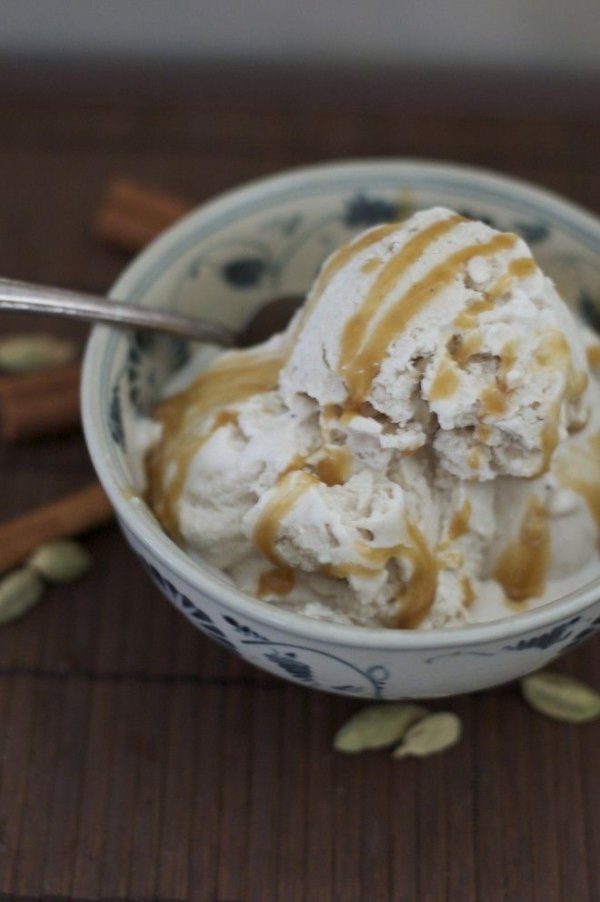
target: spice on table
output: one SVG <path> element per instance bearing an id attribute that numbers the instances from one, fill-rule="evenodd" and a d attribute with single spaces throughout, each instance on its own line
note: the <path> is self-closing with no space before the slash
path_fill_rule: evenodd
<path id="1" fill-rule="evenodd" d="M 162 190 L 149 187 L 127 178 L 114 178 L 109 182 L 100 206 L 94 218 L 92 226 L 95 235 L 105 242 L 128 251 L 138 251 L 165 229 L 188 212 L 194 204 Z"/>
<path id="2" fill-rule="evenodd" d="M 456 745 L 460 740 L 462 731 L 461 722 L 457 715 L 450 712 L 437 712 L 419 721 L 408 730 L 401 745 L 397 747 L 392 756 L 395 759 L 411 756 L 418 757 L 425 757 L 442 752 Z"/>
<path id="3" fill-rule="evenodd" d="M 391 703 L 368 705 L 357 712 L 339 729 L 334 738 L 333 745 L 336 750 L 345 753 L 356 753 L 390 747 L 401 740 L 408 729 L 416 722 L 428 714 L 427 709 L 415 704 L 405 702 Z"/>
<path id="4" fill-rule="evenodd" d="M 44 505 L 14 519 L 0 524 L 0 573 L 5 572 L 23 561 L 42 544 L 51 540 L 72 537 L 111 521 L 114 515 L 109 501 L 101 486 L 96 482 L 84 488 Z"/>
<path id="5" fill-rule="evenodd" d="M 589 686 L 567 675 L 548 671 L 540 671 L 523 678 L 520 682 L 521 691 L 526 701 L 537 711 L 555 720 L 576 724 L 585 723 L 600 717 L 600 694 Z"/>
<path id="6" fill-rule="evenodd" d="M 85 574 L 91 565 L 92 559 L 88 551 L 78 542 L 72 540 L 64 539 L 48 542 L 39 546 L 28 561 L 28 566 L 41 576 L 46 582 L 60 584 L 69 583 L 75 581 Z"/>
<path id="7" fill-rule="evenodd" d="M 0 578 L 0 627 L 23 616 L 41 600 L 46 583 L 66 584 L 78 579 L 91 567 L 91 557 L 84 547 L 77 542 L 66 540 L 59 540 L 41 545 L 25 565 Z"/>
<path id="8" fill-rule="evenodd" d="M 79 397 L 81 369 L 78 361 L 67 365 L 22 375 L 0 376 L 0 439 L 11 442 L 25 440 L 47 435 L 60 434 L 77 428 L 80 423 L 80 402 Z"/>
<path id="9" fill-rule="evenodd" d="M 26 614 L 42 597 L 44 590 L 44 582 L 38 574 L 27 566 L 13 571 L 0 580 L 0 627 Z"/>
<path id="10" fill-rule="evenodd" d="M 0 370 L 9 373 L 27 373 L 63 365 L 72 361 L 78 356 L 79 350 L 77 344 L 67 339 L 45 334 L 26 334 L 9 336 L 0 340 Z"/>

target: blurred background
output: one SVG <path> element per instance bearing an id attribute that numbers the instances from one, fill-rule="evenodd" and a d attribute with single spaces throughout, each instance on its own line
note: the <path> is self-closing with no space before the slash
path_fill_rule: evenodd
<path id="1" fill-rule="evenodd" d="M 476 66 L 482 68 L 596 72 L 600 64 L 600 32 L 596 0 L 572 0 L 568 4 L 549 0 L 452 0 L 446 3 L 375 0 L 352 3 L 341 0 L 300 3 L 289 0 L 222 0 L 213 3 L 200 0 L 0 0 L 0 53 L 25 59 L 35 57 L 54 59 L 109 56 L 131 59 L 158 59 L 172 62 L 217 60 L 280 62 L 308 65 L 341 64 L 442 67 Z"/>
<path id="2" fill-rule="evenodd" d="M 543 184 L 589 206 L 600 192 L 597 158 L 600 105 L 600 29 L 596 0 L 450 0 L 446 2 L 391 0 L 322 0 L 306 4 L 277 0 L 0 0 L 0 162 L 5 177 L 0 209 L 5 225 L 0 264 L 6 274 L 99 290 L 108 286 L 124 260 L 113 255 L 121 238 L 114 217 L 141 205 L 138 197 L 114 197 L 115 181 L 123 177 L 168 194 L 159 214 L 144 194 L 141 201 L 145 230 L 130 222 L 123 252 L 134 252 L 172 217 L 224 189 L 274 171 L 321 160 L 376 156 L 435 158 L 493 168 Z M 27 211 L 43 193 L 48 201 L 35 211 L 45 232 L 44 244 L 36 244 Z M 60 216 L 74 238 L 65 246 L 63 233 L 47 227 Z M 102 233 L 97 220 L 109 197 L 110 228 Z M 62 257 L 72 248 L 71 265 L 66 269 Z"/>

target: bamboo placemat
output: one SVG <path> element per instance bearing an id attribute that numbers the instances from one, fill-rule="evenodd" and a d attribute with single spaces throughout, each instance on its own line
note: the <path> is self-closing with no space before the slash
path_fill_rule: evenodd
<path id="1" fill-rule="evenodd" d="M 87 577 L 73 588 L 51 590 L 31 616 L 0 631 L 0 891 L 9 899 L 198 900 L 202 902 L 445 900 L 496 900 L 600 900 L 600 770 L 597 765 L 600 724 L 577 729 L 550 722 L 527 710 L 512 687 L 447 702 L 465 721 L 462 745 L 437 759 L 391 763 L 385 754 L 348 759 L 331 751 L 331 735 L 358 703 L 296 688 L 242 664 L 196 632 L 157 594 L 113 527 L 106 527 L 86 540 L 96 563 Z M 598 88 L 587 106 L 580 96 L 553 109 L 546 88 L 523 83 L 530 107 L 518 99 L 518 79 L 513 81 L 515 112 L 505 89 L 496 91 L 495 115 L 477 97 L 477 82 L 427 83 L 427 105 L 419 107 L 419 84 L 376 75 L 362 78 L 355 94 L 333 76 L 292 77 L 210 72 L 182 74 L 160 90 L 138 73 L 116 80 L 96 69 L 49 82 L 47 73 L 0 81 L 0 273 L 103 292 L 127 260 L 91 237 L 88 225 L 108 177 L 121 172 L 199 200 L 247 179 L 293 165 L 329 158 L 393 155 L 441 158 L 494 167 L 540 182 L 600 212 Z M 86 483 L 93 473 L 78 435 L 0 450 L 2 517 L 10 516 Z M 597 639 L 560 661 L 560 669 L 600 686 Z M 40 329 L 40 322 L 4 316 L 1 329 Z"/>

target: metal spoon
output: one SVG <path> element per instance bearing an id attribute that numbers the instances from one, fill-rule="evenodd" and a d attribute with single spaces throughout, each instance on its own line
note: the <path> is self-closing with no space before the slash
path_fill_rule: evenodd
<path id="1" fill-rule="evenodd" d="M 203 318 L 189 317 L 165 311 L 113 301 L 106 298 L 52 287 L 5 279 L 0 279 L 0 310 L 56 315 L 91 322 L 101 322 L 121 327 L 155 331 L 175 335 L 193 340 L 214 343 L 228 347 L 233 345 L 244 346 L 262 340 L 285 325 L 300 302 L 300 298 L 279 298 L 269 302 L 252 318 L 239 336 L 224 325 Z"/>

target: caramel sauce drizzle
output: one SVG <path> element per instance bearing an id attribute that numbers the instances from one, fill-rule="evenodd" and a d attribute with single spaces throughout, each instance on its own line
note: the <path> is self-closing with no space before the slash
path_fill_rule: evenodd
<path id="1" fill-rule="evenodd" d="M 295 571 L 281 560 L 275 549 L 275 544 L 282 520 L 295 505 L 300 496 L 313 485 L 323 483 L 330 486 L 344 483 L 348 477 L 351 464 L 351 460 L 346 447 L 327 448 L 326 455 L 314 464 L 309 464 L 307 460 L 298 454 L 280 476 L 276 488 L 276 494 L 263 511 L 255 528 L 252 539 L 255 546 L 262 554 L 276 566 L 260 575 L 257 592 L 260 598 L 270 595 L 286 596 L 295 586 Z M 305 471 L 304 467 L 311 467 L 315 474 Z"/>
<path id="2" fill-rule="evenodd" d="M 564 334 L 557 330 L 548 330 L 541 335 L 535 354 L 536 361 L 542 366 L 546 367 L 559 365 L 565 369 L 570 361 L 570 350 Z"/>
<path id="3" fill-rule="evenodd" d="M 330 565 L 323 569 L 327 575 L 339 578 L 348 578 L 349 576 L 370 577 L 394 558 L 406 558 L 412 565 L 412 572 L 406 583 L 400 590 L 397 597 L 400 612 L 392 625 L 397 628 L 414 628 L 420 623 L 432 606 L 437 589 L 439 562 L 435 554 L 431 550 L 421 532 L 411 521 L 406 521 L 409 544 L 399 544 L 387 547 L 374 547 L 362 542 L 357 543 L 357 549 L 367 563 L 350 563 Z"/>
<path id="4" fill-rule="evenodd" d="M 322 412 L 323 419 L 326 421 L 333 419 L 338 419 L 342 416 L 343 412 L 343 407 L 340 405 L 334 404 L 324 405 Z"/>
<path id="5" fill-rule="evenodd" d="M 563 333 L 557 330 L 549 330 L 542 337 L 535 355 L 535 359 L 541 366 L 555 368 L 560 367 L 566 375 L 565 399 L 570 402 L 577 400 L 586 389 L 588 382 L 588 374 L 584 371 L 576 371 L 572 365 L 572 361 L 570 348 Z"/>
<path id="6" fill-rule="evenodd" d="M 385 265 L 375 280 L 361 306 L 346 322 L 342 335 L 340 345 L 339 371 L 349 382 L 358 355 L 368 330 L 381 305 L 410 266 L 417 262 L 430 244 L 455 228 L 458 223 L 466 221 L 462 216 L 454 215 L 444 220 L 433 223 L 407 241 L 400 251 Z M 364 400 L 364 395 L 354 400 Z"/>
<path id="7" fill-rule="evenodd" d="M 437 591 L 439 565 L 435 556 L 431 551 L 424 537 L 414 524 L 409 521 L 407 525 L 411 544 L 405 548 L 403 555 L 409 559 L 413 566 L 412 574 L 398 596 L 398 602 L 402 605 L 402 609 L 394 625 L 398 628 L 414 628 L 418 626 L 431 608 Z"/>
<path id="8" fill-rule="evenodd" d="M 482 337 L 475 332 L 470 332 L 456 349 L 451 352 L 452 357 L 461 368 L 476 354 L 481 350 L 482 342 Z"/>
<path id="9" fill-rule="evenodd" d="M 367 563 L 363 565 L 353 563 L 341 566 L 347 568 L 346 572 L 353 575 L 369 575 L 385 566 L 392 558 L 401 556 L 406 552 L 407 546 L 402 543 L 391 546 L 374 546 L 364 542 L 360 541 L 356 543 L 356 550 Z"/>
<path id="10" fill-rule="evenodd" d="M 437 558 L 440 566 L 444 568 L 457 569 L 463 566 L 465 561 L 465 556 L 463 553 L 451 548 L 451 542 L 446 540 L 437 545 L 436 552 Z"/>
<path id="11" fill-rule="evenodd" d="M 292 567 L 277 567 L 260 574 L 258 583 L 257 594 L 259 598 L 263 598 L 269 595 L 274 595 L 283 597 L 291 592 L 295 584 L 295 575 Z"/>
<path id="12" fill-rule="evenodd" d="M 338 579 L 346 579 L 352 576 L 363 578 L 370 578 L 390 560 L 400 555 L 406 546 L 402 545 L 391 546 L 370 549 L 365 545 L 364 547 L 374 552 L 373 556 L 368 558 L 371 563 L 346 562 L 331 563 L 324 566 L 322 572 L 326 575 Z M 361 543 L 356 543 L 357 550 L 361 549 Z"/>
<path id="13" fill-rule="evenodd" d="M 293 457 L 285 468 L 281 472 L 278 477 L 279 481 L 283 477 L 291 473 L 301 470 L 305 467 L 306 463 L 306 458 L 299 454 L 298 454 Z"/>
<path id="14" fill-rule="evenodd" d="M 215 418 L 213 426 L 213 433 L 217 429 L 228 424 L 237 425 L 239 418 L 237 411 L 234 411 L 225 409 L 219 412 Z"/>
<path id="15" fill-rule="evenodd" d="M 500 365 L 498 378 L 505 389 L 506 387 L 504 381 L 508 372 L 513 368 L 517 358 L 518 348 L 518 344 L 514 339 L 506 342 L 501 351 L 500 358 Z"/>
<path id="16" fill-rule="evenodd" d="M 206 370 L 187 390 L 157 406 L 153 416 L 163 425 L 163 438 L 148 458 L 149 500 L 166 530 L 176 536 L 177 506 L 193 455 L 218 428 L 238 422 L 235 411 L 220 408 L 274 388 L 285 358 L 240 352 Z M 420 310 L 455 276 L 459 268 L 475 256 L 486 256 L 514 246 L 517 237 L 503 233 L 487 242 L 459 250 L 420 279 L 382 315 L 367 335 L 378 309 L 405 272 L 419 258 L 427 246 L 465 219 L 454 215 L 421 231 L 381 270 L 360 309 L 347 321 L 342 338 L 339 369 L 347 381 L 351 407 L 358 409 L 365 399 L 388 347 Z M 294 586 L 295 572 L 280 559 L 275 546 L 281 523 L 304 492 L 316 484 L 337 485 L 347 480 L 350 462 L 346 448 L 334 447 L 313 465 L 314 474 L 303 469 L 308 463 L 298 456 L 279 479 L 274 493 L 257 522 L 252 539 L 256 547 L 274 566 L 259 577 L 258 595 L 287 595 Z M 323 570 L 330 576 L 370 575 L 394 557 L 406 558 L 412 565 L 412 573 L 396 598 L 402 609 L 394 626 L 411 629 L 419 624 L 434 602 L 440 563 L 416 526 L 407 522 L 410 543 L 379 549 L 360 542 L 359 550 L 366 564 L 330 565 Z M 503 552 L 494 574 L 510 598 L 517 600 L 542 593 L 549 556 L 548 514 L 542 503 L 532 497 L 524 515 L 518 540 Z M 383 225 L 336 252 L 324 266 L 297 326 L 297 335 L 331 278 L 353 257 L 395 231 L 398 225 Z M 537 267 L 531 258 L 520 258 L 510 262 L 508 271 L 492 288 L 485 299 L 472 305 L 457 318 L 457 325 L 471 326 L 479 314 L 493 307 L 493 298 L 505 291 L 512 276 L 531 274 Z M 600 528 L 600 463 L 597 463 L 597 479 L 586 481 L 563 475 L 563 481 L 586 498 Z M 431 388 L 432 400 L 450 396 L 458 388 L 459 376 L 449 361 L 442 361 Z M 556 365 L 557 356 L 570 364 L 570 351 L 560 332 L 541 347 L 537 355 L 540 365 Z M 482 400 L 487 413 L 504 413 L 506 400 L 501 383 L 485 390 Z M 455 540 L 467 531 L 472 508 L 468 499 L 450 522 L 449 539 Z M 480 349 L 480 339 L 469 337 L 453 356 L 460 366 Z M 569 373 L 568 389 L 574 399 L 585 389 L 586 373 Z M 218 411 L 207 434 L 195 434 L 194 423 L 212 410 Z M 503 350 L 500 380 L 514 362 L 515 349 L 508 346 Z M 475 596 L 469 578 L 461 577 L 465 604 L 471 604 Z M 554 450 L 556 428 L 546 435 L 546 455 L 548 462 Z M 478 450 L 472 448 L 468 463 L 474 470 L 481 464 Z M 361 267 L 366 274 L 382 264 L 372 257 Z M 341 408 L 336 405 L 324 411 L 324 419 L 340 416 Z M 600 461 L 600 433 L 593 451 Z M 175 461 L 175 474 L 167 473 Z M 600 366 L 600 344 L 596 355 Z"/>
<path id="17" fill-rule="evenodd" d="M 454 541 L 459 538 L 467 532 L 472 511 L 472 507 L 469 499 L 466 499 L 461 508 L 455 512 L 449 526 L 448 533 L 448 537 L 450 541 Z"/>
<path id="18" fill-rule="evenodd" d="M 499 384 L 492 384 L 485 387 L 481 393 L 481 401 L 484 415 L 493 416 L 500 416 L 505 413 L 508 407 L 508 401 L 506 392 Z"/>
<path id="19" fill-rule="evenodd" d="M 465 222 L 464 218 L 458 215 L 453 215 L 444 220 L 433 223 L 407 241 L 398 254 L 394 255 L 383 268 L 372 285 L 362 305 L 346 322 L 341 340 L 340 357 L 341 363 L 340 368 L 343 372 L 349 360 L 355 357 L 370 325 L 381 304 L 387 297 L 407 269 L 419 260 L 428 246 L 453 229 L 460 222 Z"/>
<path id="20" fill-rule="evenodd" d="M 463 594 L 463 601 L 466 607 L 470 607 L 475 600 L 476 596 L 471 580 L 466 574 L 463 574 L 460 581 Z"/>
<path id="21" fill-rule="evenodd" d="M 263 556 L 278 568 L 288 569 L 286 564 L 279 556 L 275 548 L 275 544 L 282 520 L 293 508 L 302 494 L 315 485 L 319 484 L 319 480 L 314 476 L 301 470 L 294 470 L 282 476 L 276 484 L 271 498 L 263 510 L 255 526 L 252 538 L 253 543 Z"/>
<path id="22" fill-rule="evenodd" d="M 557 403 L 549 413 L 542 431 L 542 460 L 540 469 L 534 476 L 547 472 L 550 466 L 554 452 L 559 442 L 559 432 L 558 425 L 560 409 Z"/>
<path id="23" fill-rule="evenodd" d="M 301 455 L 295 455 L 287 466 L 281 473 L 279 478 L 293 472 L 300 471 L 306 471 L 309 475 L 316 474 L 320 482 L 330 486 L 344 484 L 350 476 L 352 459 L 347 449 L 343 446 L 329 446 L 323 445 L 320 450 L 321 455 L 318 460 L 314 461 Z"/>
<path id="24" fill-rule="evenodd" d="M 331 446 L 326 449 L 326 455 L 316 462 L 313 466 L 314 471 L 319 478 L 321 482 L 329 486 L 339 485 L 345 483 L 350 475 L 351 463 L 351 458 L 347 449 L 342 446 Z"/>
<path id="25" fill-rule="evenodd" d="M 463 310 L 455 317 L 454 324 L 456 328 L 467 330 L 475 327 L 478 318 L 481 313 L 487 312 L 493 309 L 494 303 L 491 297 L 487 296 L 482 299 L 474 302 Z"/>
<path id="26" fill-rule="evenodd" d="M 235 412 L 222 408 L 275 388 L 283 360 L 282 356 L 234 352 L 205 371 L 184 391 L 160 403 L 153 411 L 153 418 L 163 425 L 161 440 L 150 452 L 147 459 L 148 501 L 166 532 L 179 540 L 177 508 L 187 477 L 190 464 L 196 453 L 218 428 L 237 421 Z M 212 411 L 217 413 L 208 432 L 198 433 L 198 421 Z"/>
<path id="27" fill-rule="evenodd" d="M 485 298 L 476 302 L 464 310 L 455 320 L 455 326 L 464 329 L 474 329 L 480 314 L 493 309 L 495 300 L 508 290 L 511 282 L 516 277 L 523 278 L 534 273 L 538 268 L 532 257 L 519 257 L 509 263 L 506 271 L 485 294 Z M 505 381 L 507 374 L 515 364 L 518 348 L 516 341 L 508 341 L 502 350 L 500 368 L 494 384 L 486 386 L 482 392 L 481 399 L 484 416 L 502 416 L 508 408 L 508 397 L 510 393 Z M 452 355 L 462 367 L 481 347 L 481 338 L 472 331 Z"/>
<path id="28" fill-rule="evenodd" d="M 452 396 L 458 389 L 460 385 L 460 379 L 455 365 L 447 358 L 443 358 L 437 368 L 429 392 L 429 397 L 431 401 L 436 401 L 446 399 Z"/>
<path id="29" fill-rule="evenodd" d="M 319 301 L 326 287 L 335 274 L 352 259 L 387 236 L 398 230 L 398 223 L 380 225 L 372 229 L 360 237 L 343 246 L 335 252 L 331 256 L 321 269 L 314 286 L 304 305 L 291 338 L 292 347 L 302 331 L 310 315 Z"/>
<path id="30" fill-rule="evenodd" d="M 484 298 L 475 302 L 462 311 L 455 319 L 454 323 L 456 327 L 463 329 L 469 329 L 474 327 L 480 314 L 492 310 L 497 299 L 508 290 L 511 282 L 514 278 L 523 278 L 534 273 L 538 268 L 534 259 L 530 257 L 520 257 L 513 260 L 508 264 L 506 272 L 486 291 Z"/>
<path id="31" fill-rule="evenodd" d="M 385 268 L 381 273 L 362 307 L 348 322 L 342 340 L 339 370 L 345 377 L 350 398 L 350 404 L 354 406 L 367 398 L 371 385 L 379 370 L 387 349 L 404 330 L 408 322 L 422 310 L 456 275 L 460 268 L 475 256 L 489 256 L 499 251 L 511 249 L 517 240 L 515 235 L 502 233 L 485 243 L 463 247 L 436 266 L 420 279 L 388 309 L 382 313 L 368 335 L 363 335 L 374 310 L 383 299 L 382 284 L 375 290 L 378 282 L 385 275 Z M 400 255 L 395 259 L 398 265 L 394 272 L 394 278 L 385 283 L 388 291 L 401 274 Z M 414 247 L 414 253 L 422 254 L 426 241 L 423 246 Z M 428 229 L 418 236 L 423 239 Z M 453 220 L 445 220 L 439 227 Z"/>
<path id="32" fill-rule="evenodd" d="M 541 367 L 561 368 L 565 376 L 565 390 L 564 397 L 569 402 L 575 402 L 586 389 L 588 382 L 588 374 L 584 371 L 576 371 L 573 367 L 570 348 L 562 332 L 555 330 L 549 330 L 542 336 L 535 354 L 536 361 Z M 543 460 L 542 467 L 539 472 L 545 472 L 549 468 L 553 454 L 559 441 L 560 404 L 555 404 L 549 412 L 543 431 Z"/>
<path id="33" fill-rule="evenodd" d="M 478 448 L 475 447 L 470 450 L 467 458 L 468 464 L 471 469 L 476 470 L 480 468 L 481 464 L 481 454 Z"/>
<path id="34" fill-rule="evenodd" d="M 570 402 L 577 400 L 583 393 L 587 387 L 589 382 L 589 377 L 586 371 L 576 371 L 571 368 L 570 370 L 565 393 L 566 400 Z"/>
<path id="35" fill-rule="evenodd" d="M 499 370 L 492 383 L 485 386 L 481 393 L 482 415 L 495 417 L 503 415 L 508 410 L 510 391 L 506 382 L 506 375 L 513 367 L 517 356 L 518 344 L 514 341 L 508 341 L 504 346 L 501 353 Z"/>
<path id="36" fill-rule="evenodd" d="M 490 299 L 495 300 L 506 292 L 514 278 L 525 278 L 535 273 L 538 268 L 535 260 L 531 257 L 519 257 L 511 261 L 508 266 L 506 271 L 494 284 L 486 293 Z"/>
<path id="37" fill-rule="evenodd" d="M 365 262 L 361 268 L 361 273 L 368 274 L 378 268 L 382 261 L 376 257 L 372 257 Z"/>
<path id="38" fill-rule="evenodd" d="M 586 349 L 586 354 L 589 366 L 593 368 L 600 368 L 600 343 L 589 346 Z"/>
<path id="39" fill-rule="evenodd" d="M 542 596 L 545 586 L 546 576 L 550 560 L 550 534 L 547 509 L 537 497 L 532 496 L 528 501 L 522 520 L 518 537 L 502 553 L 492 574 L 503 588 L 508 598 L 514 601 L 522 601 L 528 598 Z"/>
<path id="40" fill-rule="evenodd" d="M 595 520 L 600 540 L 600 431 L 588 438 L 586 442 L 569 450 L 568 456 L 557 462 L 553 469 L 561 484 L 579 494 L 585 501 L 591 514 Z"/>
<path id="41" fill-rule="evenodd" d="M 510 275 L 520 278 L 525 278 L 535 273 L 538 269 L 536 261 L 531 257 L 520 257 L 510 262 L 509 269 Z"/>

